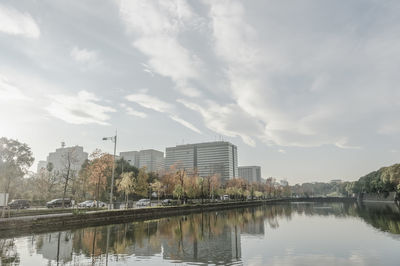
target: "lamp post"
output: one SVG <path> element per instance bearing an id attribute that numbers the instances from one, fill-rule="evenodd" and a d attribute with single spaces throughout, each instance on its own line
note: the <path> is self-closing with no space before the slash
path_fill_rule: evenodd
<path id="1" fill-rule="evenodd" d="M 115 166 L 115 161 L 116 151 L 117 137 L 117 133 L 116 131 L 115 136 L 109 137 L 104 137 L 103 140 L 111 140 L 114 144 L 113 164 L 112 171 L 112 178 L 111 183 L 110 196 L 109 205 L 109 209 L 113 209 L 113 190 L 114 184 Z"/>

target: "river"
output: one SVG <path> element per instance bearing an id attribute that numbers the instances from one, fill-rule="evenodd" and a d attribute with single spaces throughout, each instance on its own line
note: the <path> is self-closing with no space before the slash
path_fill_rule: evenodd
<path id="1" fill-rule="evenodd" d="M 231 210 L 207 212 L 145 221 L 77 229 L 14 237 L 0 237 L 0 250 L 1 264 L 28 265 L 155 265 L 179 264 L 252 265 L 400 265 L 400 215 L 399 208 L 393 204 L 321 203 L 289 203 Z"/>

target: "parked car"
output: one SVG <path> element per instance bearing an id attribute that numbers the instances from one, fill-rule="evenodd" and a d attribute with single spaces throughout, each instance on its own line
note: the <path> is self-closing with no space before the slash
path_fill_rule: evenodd
<path id="1" fill-rule="evenodd" d="M 97 207 L 97 204 L 95 200 L 87 200 L 78 204 L 78 207 L 85 208 L 93 208 Z M 107 206 L 107 204 L 101 201 L 98 201 L 98 207 L 102 208 Z"/>
<path id="2" fill-rule="evenodd" d="M 222 198 L 222 200 L 226 201 L 224 200 L 229 200 L 230 199 L 229 195 L 224 195 L 220 198 Z"/>
<path id="3" fill-rule="evenodd" d="M 63 199 L 54 199 L 46 203 L 47 208 L 51 208 L 62 207 L 62 203 Z M 64 199 L 64 207 L 71 207 L 72 203 L 70 199 Z"/>
<path id="4" fill-rule="evenodd" d="M 165 199 L 161 202 L 163 206 L 170 206 L 177 205 L 178 202 L 175 200 L 169 199 Z"/>
<path id="5" fill-rule="evenodd" d="M 140 199 L 136 204 L 137 207 L 144 206 L 150 206 L 151 204 L 150 200 L 148 199 Z"/>
<path id="6" fill-rule="evenodd" d="M 8 207 L 12 209 L 20 209 L 29 208 L 30 206 L 30 202 L 28 200 L 20 199 L 15 199 L 8 203 Z"/>

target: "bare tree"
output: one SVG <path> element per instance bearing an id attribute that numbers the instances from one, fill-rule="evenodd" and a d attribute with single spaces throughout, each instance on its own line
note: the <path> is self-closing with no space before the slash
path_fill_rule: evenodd
<path id="1" fill-rule="evenodd" d="M 63 183 L 63 189 L 62 208 L 66 207 L 65 206 L 65 198 L 69 182 L 75 177 L 76 173 L 76 166 L 78 162 L 78 160 L 75 147 L 71 147 L 73 148 L 66 148 L 66 152 L 62 155 L 62 160 L 63 168 L 61 172 L 61 175 Z"/>

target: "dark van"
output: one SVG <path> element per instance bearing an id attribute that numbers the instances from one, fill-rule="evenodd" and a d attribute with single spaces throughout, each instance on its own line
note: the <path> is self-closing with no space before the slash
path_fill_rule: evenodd
<path id="1" fill-rule="evenodd" d="M 47 208 L 53 208 L 62 207 L 62 202 L 63 200 L 61 199 L 54 199 L 46 203 Z M 64 203 L 64 207 L 71 207 L 72 203 L 70 199 L 64 199 Z"/>
<path id="2" fill-rule="evenodd" d="M 15 199 L 8 203 L 8 207 L 11 209 L 20 209 L 29 208 L 30 206 L 30 202 L 28 200 L 20 199 Z"/>

